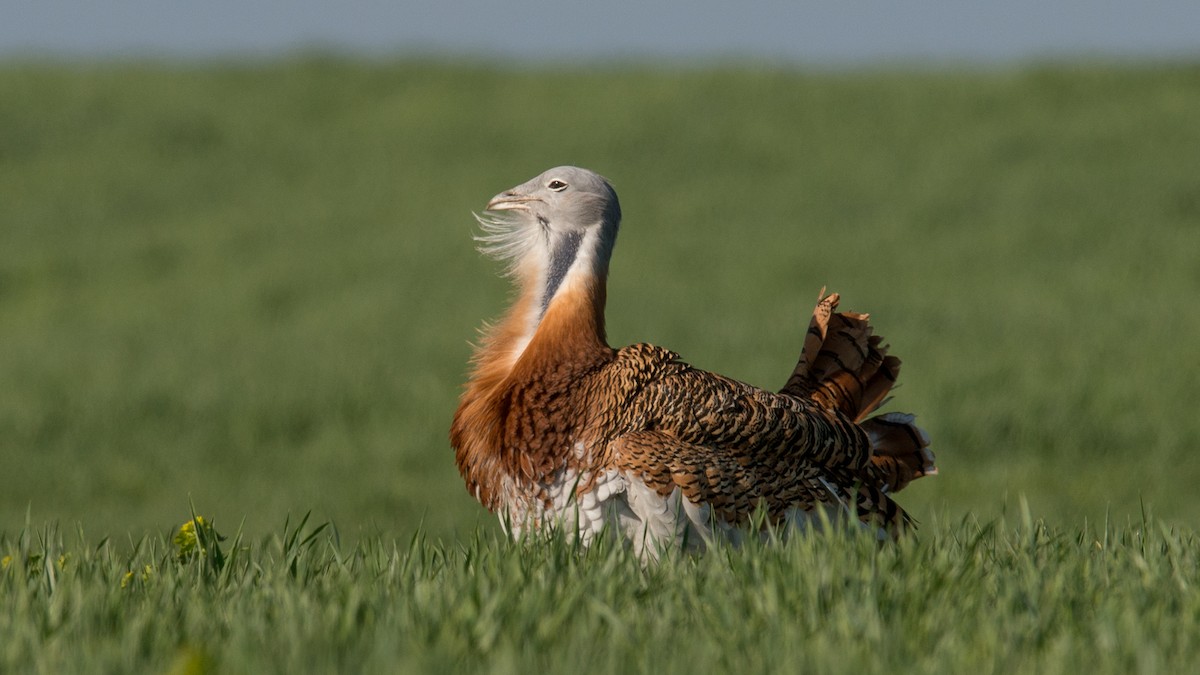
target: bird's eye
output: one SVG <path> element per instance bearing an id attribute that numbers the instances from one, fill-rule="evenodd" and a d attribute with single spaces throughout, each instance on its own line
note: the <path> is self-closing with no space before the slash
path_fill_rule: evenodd
<path id="1" fill-rule="evenodd" d="M 553 180 L 548 183 L 547 187 L 554 191 L 560 191 L 564 190 L 568 187 L 566 183 L 560 180 Z"/>

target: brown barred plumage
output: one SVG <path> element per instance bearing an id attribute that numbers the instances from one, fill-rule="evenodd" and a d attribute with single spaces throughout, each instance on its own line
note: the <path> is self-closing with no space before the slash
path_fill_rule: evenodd
<path id="1" fill-rule="evenodd" d="M 509 259 L 522 294 L 501 323 L 486 330 L 450 433 L 458 465 L 471 494 L 517 529 L 569 524 L 587 540 L 606 524 L 614 525 L 649 556 L 676 538 L 697 546 L 720 534 L 733 536 L 760 511 L 773 523 L 804 523 L 810 511 L 845 512 L 884 531 L 899 532 L 910 520 L 889 496 L 918 477 L 936 472 L 927 437 L 906 414 L 893 413 L 867 418 L 886 398 L 901 364 L 874 333 L 865 314 L 837 313 L 838 296 L 821 294 L 794 373 L 778 394 L 687 366 L 675 353 L 643 343 L 615 350 L 607 345 L 604 328 L 605 282 L 621 213 L 615 193 L 604 178 L 583 169 L 561 166 L 492 199 L 483 218 L 487 250 Z"/>

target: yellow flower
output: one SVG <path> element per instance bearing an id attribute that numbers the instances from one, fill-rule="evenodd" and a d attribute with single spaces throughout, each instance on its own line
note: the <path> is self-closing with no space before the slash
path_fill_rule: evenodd
<path id="1" fill-rule="evenodd" d="M 206 539 L 210 539 L 212 532 L 212 526 L 201 516 L 197 516 L 193 519 L 189 520 L 182 524 L 173 540 L 177 548 L 177 557 L 181 560 L 189 559 L 199 550 L 201 554 L 207 553 L 199 544 L 199 538 L 196 532 L 196 525 L 199 524 Z"/>
<path id="2" fill-rule="evenodd" d="M 12 555 L 5 555 L 0 561 L 0 570 L 7 569 L 11 565 L 12 559 Z"/>
<path id="3" fill-rule="evenodd" d="M 173 539 L 177 549 L 177 560 L 184 562 L 199 557 L 207 560 L 218 571 L 224 564 L 224 556 L 219 544 L 224 538 L 215 530 L 212 524 L 199 515 L 179 526 L 179 530 Z"/>
<path id="4" fill-rule="evenodd" d="M 126 589 L 135 579 L 135 571 L 128 571 L 124 576 L 120 584 L 121 589 Z M 142 573 L 140 576 L 140 581 L 144 583 L 148 581 L 152 575 L 153 569 L 150 564 L 145 565 Z"/>
<path id="5" fill-rule="evenodd" d="M 181 647 L 174 661 L 167 672 L 171 675 L 202 675 L 213 672 L 214 668 L 211 660 L 206 653 L 196 648 L 185 645 Z"/>

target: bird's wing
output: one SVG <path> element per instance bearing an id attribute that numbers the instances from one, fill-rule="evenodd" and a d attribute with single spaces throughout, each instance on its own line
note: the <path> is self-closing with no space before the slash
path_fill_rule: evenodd
<path id="1" fill-rule="evenodd" d="M 774 525 L 782 522 L 793 510 L 812 511 L 821 505 L 833 508 L 825 512 L 830 515 L 845 515 L 895 537 L 916 523 L 882 488 L 867 481 L 853 478 L 842 471 L 832 472 L 810 462 L 796 461 L 767 462 L 754 460 L 745 453 L 686 442 L 666 431 L 640 431 L 621 435 L 609 445 L 609 466 L 631 479 L 640 480 L 646 487 L 665 498 L 678 488 L 682 497 L 695 505 L 706 507 L 710 517 L 731 526 L 745 526 L 761 511 Z"/>
<path id="2" fill-rule="evenodd" d="M 732 525 L 744 524 L 762 507 L 776 522 L 791 509 L 811 510 L 817 504 L 839 504 L 843 499 L 815 464 L 796 462 L 784 467 L 775 467 L 751 460 L 744 455 L 684 441 L 666 431 L 640 431 L 619 436 L 610 446 L 610 462 L 613 467 L 630 478 L 639 480 L 650 489 L 665 497 L 677 488 L 690 503 L 706 506 L 713 517 Z"/>
<path id="3" fill-rule="evenodd" d="M 623 383 L 627 395 L 622 397 L 610 434 L 609 462 L 640 477 L 650 486 L 664 494 L 679 486 L 692 501 L 711 505 L 734 523 L 761 505 L 777 515 L 793 507 L 808 508 L 817 502 L 830 503 L 838 490 L 847 494 L 870 462 L 871 452 L 867 434 L 838 412 L 795 397 L 771 393 L 731 379 L 685 365 L 668 352 L 645 346 L 623 349 L 607 371 L 611 381 Z"/>
<path id="4" fill-rule="evenodd" d="M 866 435 L 859 427 L 837 411 L 819 406 L 810 400 L 772 393 L 726 377 L 685 366 L 648 382 L 629 405 L 636 414 L 635 428 L 664 431 L 684 442 L 724 451 L 747 461 L 769 462 L 777 466 L 795 463 L 812 464 L 829 470 L 859 472 L 866 466 L 870 457 L 870 444 Z"/>

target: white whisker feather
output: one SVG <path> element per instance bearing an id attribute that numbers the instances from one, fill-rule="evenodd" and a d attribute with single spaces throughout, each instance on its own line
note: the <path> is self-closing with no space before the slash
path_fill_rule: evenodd
<path id="1" fill-rule="evenodd" d="M 508 212 L 485 211 L 473 214 L 482 229 L 482 234 L 474 236 L 479 251 L 491 258 L 508 263 L 510 272 L 537 245 L 540 234 L 539 229 L 531 227 L 515 214 Z"/>

